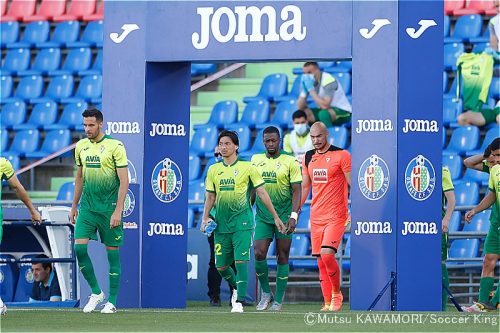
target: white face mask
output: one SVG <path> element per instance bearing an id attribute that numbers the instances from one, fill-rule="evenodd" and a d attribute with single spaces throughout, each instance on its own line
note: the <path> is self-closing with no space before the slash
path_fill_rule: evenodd
<path id="1" fill-rule="evenodd" d="M 307 132 L 309 128 L 308 124 L 294 124 L 294 129 L 296 133 L 300 136 L 302 136 Z"/>
<path id="2" fill-rule="evenodd" d="M 303 74 L 303 76 L 307 77 L 313 80 L 314 80 L 314 74 L 310 73 L 308 74 Z"/>

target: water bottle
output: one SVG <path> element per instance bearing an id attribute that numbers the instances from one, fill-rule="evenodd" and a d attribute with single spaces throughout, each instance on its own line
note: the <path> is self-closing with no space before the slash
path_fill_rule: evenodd
<path id="1" fill-rule="evenodd" d="M 216 228 L 217 227 L 217 223 L 213 220 L 210 220 L 208 224 L 205 229 L 205 235 L 210 236 Z"/>

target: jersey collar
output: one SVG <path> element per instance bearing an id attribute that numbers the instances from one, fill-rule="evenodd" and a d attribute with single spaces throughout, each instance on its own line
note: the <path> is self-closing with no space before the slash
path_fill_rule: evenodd
<path id="1" fill-rule="evenodd" d="M 280 157 L 283 152 L 283 150 L 281 150 L 279 151 L 277 156 L 275 157 L 271 157 L 270 154 L 269 156 L 267 151 L 266 149 L 265 154 L 266 158 L 271 159 L 276 159 Z"/>
<path id="2" fill-rule="evenodd" d="M 234 163 L 230 164 L 232 165 L 227 165 L 224 161 L 224 159 L 221 160 L 223 161 L 221 161 L 224 166 L 227 167 L 229 166 L 230 167 L 234 166 L 240 159 L 238 156 Z"/>
<path id="3" fill-rule="evenodd" d="M 94 141 L 90 139 L 89 138 L 90 142 L 95 143 L 99 143 L 103 141 L 104 139 L 109 138 L 110 138 L 110 136 L 105 134 L 99 141 Z"/>

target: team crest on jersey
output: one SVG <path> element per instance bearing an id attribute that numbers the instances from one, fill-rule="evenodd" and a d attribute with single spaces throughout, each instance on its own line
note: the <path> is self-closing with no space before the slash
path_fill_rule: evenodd
<path id="1" fill-rule="evenodd" d="M 369 200 L 377 200 L 383 197 L 387 191 L 389 186 L 390 178 L 389 170 L 385 161 L 377 155 L 373 154 L 363 162 L 359 170 L 358 179 L 358 183 L 362 194 Z"/>
<path id="2" fill-rule="evenodd" d="M 330 157 L 326 157 L 326 162 L 328 163 L 330 161 Z"/>
<path id="3" fill-rule="evenodd" d="M 169 203 L 175 200 L 180 194 L 182 187 L 182 174 L 177 164 L 169 158 L 165 158 L 156 165 L 152 173 L 151 184 L 153 191 L 158 200 L 165 203 Z"/>
<path id="4" fill-rule="evenodd" d="M 276 164 L 276 169 L 279 169 L 281 167 L 281 163 L 278 161 Z"/>
<path id="5" fill-rule="evenodd" d="M 233 171 L 235 178 L 237 176 L 239 172 L 238 169 L 236 169 Z"/>
<path id="6" fill-rule="evenodd" d="M 420 201 L 426 200 L 432 193 L 435 187 L 436 178 L 434 168 L 430 161 L 422 155 L 419 155 L 414 158 L 408 163 L 405 174 L 405 186 L 408 192 L 413 199 Z"/>
<path id="7" fill-rule="evenodd" d="M 133 193 L 129 188 L 125 198 L 123 216 L 124 218 L 130 216 L 134 210 L 135 206 L 135 197 Z"/>
<path id="8" fill-rule="evenodd" d="M 34 281 L 34 275 L 31 269 L 28 269 L 25 274 L 25 278 L 28 283 L 33 283 Z"/>
<path id="9" fill-rule="evenodd" d="M 130 183 L 137 183 L 137 174 L 136 169 L 134 165 L 131 161 L 127 159 L 128 171 L 129 184 Z"/>
<path id="10" fill-rule="evenodd" d="M 312 179 L 314 183 L 327 183 L 328 181 L 328 169 L 313 169 L 313 175 Z"/>

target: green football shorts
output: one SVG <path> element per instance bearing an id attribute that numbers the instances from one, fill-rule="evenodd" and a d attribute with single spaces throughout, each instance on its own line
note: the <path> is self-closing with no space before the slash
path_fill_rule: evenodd
<path id="1" fill-rule="evenodd" d="M 214 233 L 214 241 L 215 263 L 217 268 L 219 268 L 231 265 L 235 261 L 250 261 L 250 250 L 252 243 L 252 229 L 230 233 Z"/>
<path id="2" fill-rule="evenodd" d="M 123 222 L 117 227 L 110 229 L 110 220 L 113 212 L 91 212 L 87 210 L 80 210 L 77 219 L 75 227 L 75 239 L 82 239 L 89 238 L 87 239 L 97 240 L 97 232 L 98 230 L 101 242 L 107 246 L 119 246 L 123 245 L 124 234 L 123 227 Z"/>
<path id="3" fill-rule="evenodd" d="M 490 226 L 489 230 L 486 237 L 484 245 L 484 254 L 493 254 L 500 255 L 500 223 L 491 223 Z"/>
<path id="4" fill-rule="evenodd" d="M 441 253 L 442 261 L 446 261 L 448 258 L 448 234 L 443 232 L 442 235 L 442 249 Z"/>
<path id="5" fill-rule="evenodd" d="M 277 239 L 292 239 L 293 233 L 289 234 L 284 234 L 280 233 L 273 221 L 272 223 L 265 222 L 257 218 L 255 227 L 254 240 L 272 239 L 276 238 Z M 287 218 L 286 220 L 281 220 L 285 223 L 287 222 Z"/>

